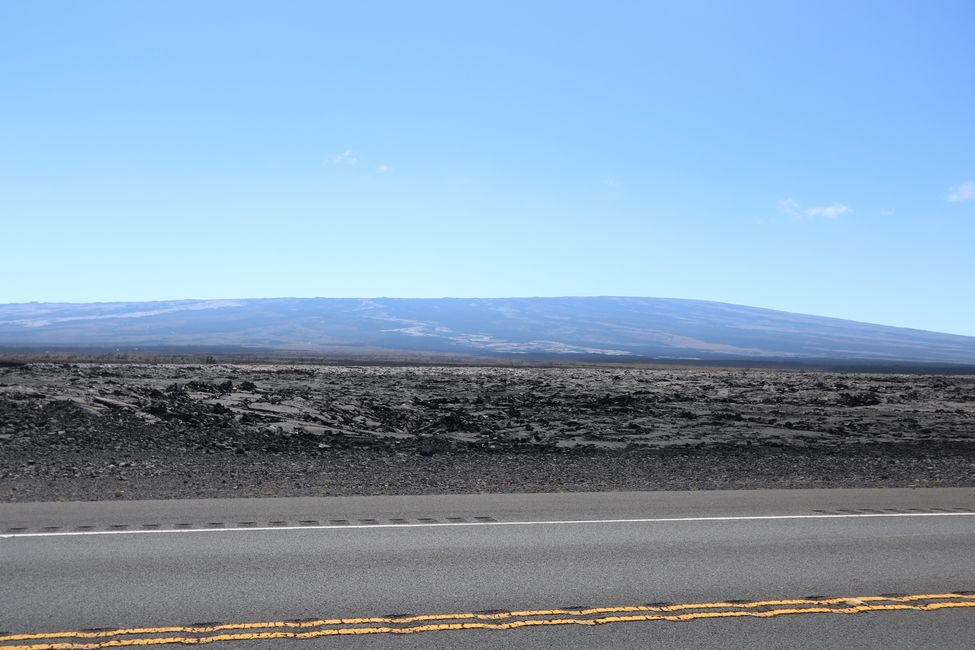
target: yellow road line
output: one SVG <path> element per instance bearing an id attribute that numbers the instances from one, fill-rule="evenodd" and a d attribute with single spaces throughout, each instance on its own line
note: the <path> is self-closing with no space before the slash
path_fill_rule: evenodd
<path id="1" fill-rule="evenodd" d="M 975 600 L 963 594 L 921 594 L 896 597 L 868 596 L 819 599 L 768 600 L 743 603 L 715 602 L 660 606 L 643 605 L 605 608 L 529 610 L 484 614 L 440 614 L 400 617 L 343 618 L 298 622 L 247 623 L 236 625 L 136 628 L 96 632 L 65 632 L 0 636 L 0 641 L 13 641 L 64 638 L 96 638 L 143 634 L 206 633 L 218 631 L 289 627 L 298 628 L 379 623 L 407 623 L 467 619 L 475 619 L 467 622 L 436 623 L 403 627 L 335 627 L 305 631 L 273 631 L 212 634 L 208 636 L 161 636 L 105 640 L 91 643 L 76 643 L 66 642 L 0 646 L 0 650 L 97 650 L 105 648 L 175 644 L 200 645 L 224 641 L 271 639 L 308 639 L 320 637 L 377 634 L 407 634 L 423 632 L 476 629 L 509 630 L 527 627 L 555 625 L 598 625 L 623 622 L 662 621 L 680 622 L 693 620 L 743 617 L 764 618 L 786 615 L 821 613 L 852 614 L 875 611 L 931 611 L 945 609 L 975 607 Z M 630 612 L 657 612 L 640 614 L 605 616 L 594 618 L 525 618 L 530 617 L 561 615 L 580 616 L 610 613 L 620 614 Z M 716 609 L 716 607 L 732 611 L 705 611 L 670 613 L 688 609 Z M 504 618 L 523 618 L 505 622 L 483 622 Z M 910 604 L 922 600 L 942 600 L 934 603 Z M 753 611 L 756 607 L 778 607 L 770 610 Z M 828 607 L 844 603 L 847 607 Z M 793 605 L 815 605 L 810 607 L 797 607 Z"/>
<path id="2" fill-rule="evenodd" d="M 131 628 L 96 631 L 73 631 L 0 636 L 0 641 L 13 641 L 56 638 L 102 638 L 127 635 L 148 634 L 201 633 L 235 630 L 248 630 L 268 628 L 279 628 L 295 629 L 338 625 L 397 624 L 464 619 L 485 620 L 539 616 L 570 615 L 574 616 L 600 614 L 642 612 L 671 612 L 690 609 L 747 608 L 777 606 L 855 604 L 870 602 L 911 602 L 923 600 L 964 599 L 967 595 L 948 593 L 944 594 L 921 594 L 892 597 L 876 596 L 844 597 L 815 599 L 762 600 L 742 603 L 714 602 L 662 605 L 642 605 L 573 609 L 515 610 L 506 612 L 437 614 L 389 617 L 340 618 L 299 621 L 280 621 L 226 624 L 207 626 L 178 626 Z"/>

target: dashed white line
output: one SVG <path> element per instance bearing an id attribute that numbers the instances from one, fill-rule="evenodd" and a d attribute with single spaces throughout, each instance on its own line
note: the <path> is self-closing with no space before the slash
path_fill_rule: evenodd
<path id="1" fill-rule="evenodd" d="M 941 517 L 958 517 L 975 516 L 974 512 L 885 513 L 820 514 L 713 516 L 615 519 L 513 521 L 412 523 L 398 524 L 353 524 L 333 525 L 206 528 L 75 531 L 28 533 L 0 533 L 0 539 L 59 537 L 117 535 L 220 533 L 263 531 L 290 531 L 387 529 L 496 526 L 534 526 L 661 523 L 799 520 Z"/>

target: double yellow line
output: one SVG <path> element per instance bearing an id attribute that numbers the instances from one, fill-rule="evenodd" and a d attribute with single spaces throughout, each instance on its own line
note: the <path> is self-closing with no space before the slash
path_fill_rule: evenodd
<path id="1" fill-rule="evenodd" d="M 212 625 L 129 628 L 99 631 L 71 631 L 0 636 L 0 643 L 33 641 L 27 644 L 0 645 L 0 650 L 98 650 L 106 648 L 176 644 L 200 645 L 218 642 L 266 639 L 309 639 L 323 637 L 380 634 L 407 634 L 425 632 L 480 629 L 501 630 L 558 625 L 596 625 L 627 622 L 663 621 L 683 622 L 691 620 L 748 617 L 764 619 L 785 615 L 826 613 L 853 614 L 875 611 L 926 611 L 975 607 L 975 595 L 957 593 L 893 596 L 871 596 L 753 601 L 747 602 L 715 602 L 564 609 L 527 610 L 483 613 L 431 614 L 408 616 L 318 619 L 302 621 L 279 621 Z"/>

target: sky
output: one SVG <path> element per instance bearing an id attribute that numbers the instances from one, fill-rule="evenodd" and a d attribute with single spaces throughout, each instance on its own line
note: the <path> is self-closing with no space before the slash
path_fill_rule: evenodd
<path id="1" fill-rule="evenodd" d="M 4 0 L 0 16 L 0 303 L 36 301 L 72 302 L 275 297 L 468 297 L 606 295 L 694 298 L 970 335 L 975 328 L 975 2 L 964 1 L 670 2 L 335 2 L 175 0 L 129 2 Z"/>

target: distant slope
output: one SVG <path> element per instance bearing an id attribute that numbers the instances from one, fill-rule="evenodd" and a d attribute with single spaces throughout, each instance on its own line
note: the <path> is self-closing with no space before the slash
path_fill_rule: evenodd
<path id="1" fill-rule="evenodd" d="M 275 299 L 76 304 L 58 303 L 0 304 L 0 345 L 32 347 L 45 346 L 101 347 L 198 346 L 249 347 L 326 352 L 378 349 L 413 352 L 490 355 L 539 354 L 716 359 L 738 358 L 845 359 L 975 364 L 975 338 L 695 300 L 612 297 L 558 298 L 460 299 Z"/>

